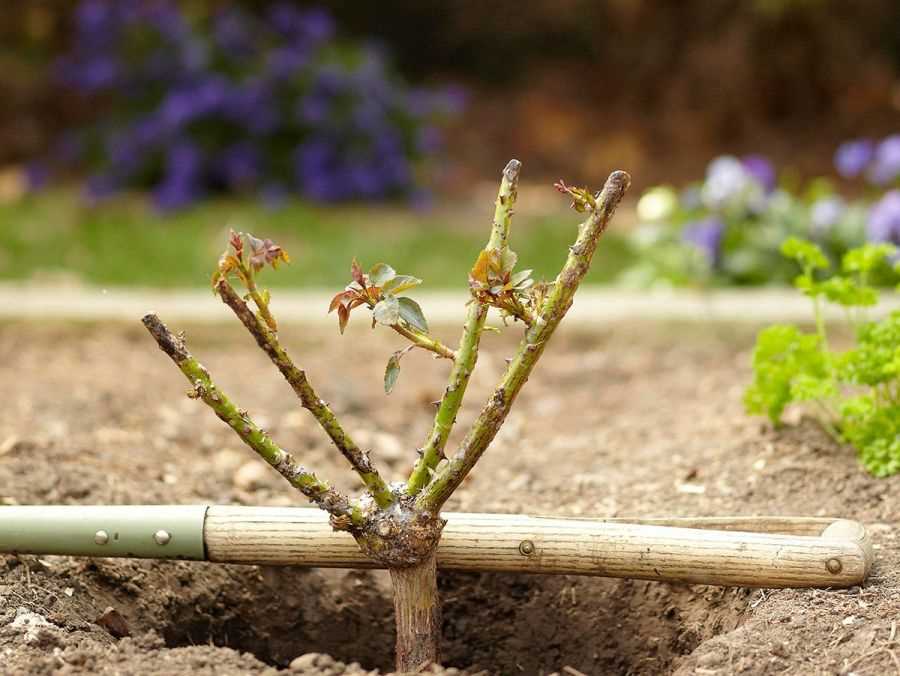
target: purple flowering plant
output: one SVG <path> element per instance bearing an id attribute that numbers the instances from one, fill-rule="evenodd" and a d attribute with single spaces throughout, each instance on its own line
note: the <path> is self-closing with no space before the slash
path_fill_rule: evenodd
<path id="1" fill-rule="evenodd" d="M 96 124 L 66 135 L 53 162 L 88 171 L 87 194 L 95 200 L 127 188 L 149 189 L 158 208 L 176 210 L 212 193 L 233 192 L 256 195 L 273 204 L 292 193 L 323 202 L 414 195 L 423 180 L 423 160 L 441 150 L 440 124 L 460 108 L 461 98 L 457 92 L 417 90 L 401 83 L 378 48 L 336 39 L 333 18 L 322 9 L 300 9 L 288 3 L 276 3 L 255 14 L 230 4 L 209 11 L 167 0 L 81 0 L 75 15 L 75 37 L 70 50 L 60 61 L 57 70 L 63 85 L 89 100 L 102 112 Z"/>
<path id="2" fill-rule="evenodd" d="M 873 185 L 883 189 L 892 186 L 900 186 L 900 134 L 892 134 L 879 141 L 865 138 L 848 141 L 840 145 L 835 152 L 834 160 L 835 168 L 840 176 L 846 179 L 863 178 Z"/>
<path id="3" fill-rule="evenodd" d="M 838 193 L 833 182 L 825 178 L 815 179 L 800 189 L 789 190 L 786 184 L 780 184 L 774 166 L 762 155 L 716 157 L 708 166 L 704 178 L 680 191 L 668 186 L 658 186 L 645 191 L 636 206 L 640 224 L 631 239 L 638 263 L 624 274 L 624 282 L 635 285 L 671 284 L 682 285 L 790 283 L 798 271 L 796 261 L 781 255 L 781 244 L 793 236 L 814 242 L 832 262 L 840 261 L 846 252 L 867 242 L 900 244 L 900 189 L 890 187 L 900 183 L 900 133 L 877 142 L 862 138 L 842 144 L 835 153 L 835 168 L 842 178 L 866 177 L 874 186 L 863 199 L 849 200 Z"/>

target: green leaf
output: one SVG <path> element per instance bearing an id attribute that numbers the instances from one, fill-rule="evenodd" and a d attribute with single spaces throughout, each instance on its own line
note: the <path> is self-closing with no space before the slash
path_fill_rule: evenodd
<path id="1" fill-rule="evenodd" d="M 408 275 L 397 275 L 387 282 L 385 284 L 382 288 L 383 292 L 398 295 L 407 290 L 415 287 L 422 283 L 422 280 Z"/>
<path id="2" fill-rule="evenodd" d="M 870 287 L 861 285 L 846 277 L 840 276 L 834 276 L 819 285 L 828 300 L 846 307 L 865 306 L 875 306 L 878 301 L 878 294 L 876 290 Z"/>
<path id="3" fill-rule="evenodd" d="M 889 243 L 871 244 L 872 243 L 847 251 L 842 260 L 842 268 L 845 273 L 867 273 L 871 272 L 880 266 L 897 252 L 897 247 Z"/>
<path id="4" fill-rule="evenodd" d="M 398 379 L 400 372 L 400 358 L 398 353 L 394 353 L 388 360 L 384 377 L 384 388 L 386 394 L 390 394 Z"/>
<path id="5" fill-rule="evenodd" d="M 404 320 L 411 326 L 423 332 L 428 332 L 428 326 L 422 310 L 418 303 L 410 298 L 401 296 L 398 300 L 400 317 Z"/>
<path id="6" fill-rule="evenodd" d="M 369 280 L 371 285 L 382 287 L 388 282 L 396 277 L 396 271 L 390 266 L 384 263 L 378 263 L 373 266 L 369 272 Z"/>
<path id="7" fill-rule="evenodd" d="M 897 375 L 893 369 L 900 350 L 900 311 L 895 311 L 879 322 L 864 323 L 858 330 L 856 347 L 844 353 L 839 361 L 842 377 L 852 384 L 873 387 L 881 385 L 888 387 L 891 382 L 896 383 Z"/>
<path id="8" fill-rule="evenodd" d="M 809 297 L 815 297 L 820 295 L 823 293 L 823 289 L 822 285 L 816 282 L 813 278 L 811 274 L 803 273 L 794 278 L 793 283 L 794 287 Z"/>
<path id="9" fill-rule="evenodd" d="M 759 333 L 753 355 L 754 380 L 744 395 L 745 408 L 751 413 L 768 415 L 774 424 L 778 424 L 784 410 L 794 399 L 794 394 L 801 394 L 792 390 L 793 382 L 800 376 L 825 380 L 828 374 L 826 357 L 821 351 L 820 338 L 814 334 L 805 334 L 792 325 L 772 325 Z"/>
<path id="10" fill-rule="evenodd" d="M 501 258 L 501 271 L 505 273 L 510 272 L 514 269 L 518 259 L 518 255 L 511 249 L 507 248 L 502 251 Z"/>
<path id="11" fill-rule="evenodd" d="M 533 271 L 530 269 L 526 269 L 513 274 L 510 279 L 509 284 L 512 288 L 529 288 L 534 282 L 530 277 Z"/>
<path id="12" fill-rule="evenodd" d="M 792 381 L 790 385 L 790 395 L 793 401 L 807 401 L 826 400 L 838 394 L 833 381 L 829 378 L 825 377 L 818 377 L 805 373 L 800 373 Z"/>
<path id="13" fill-rule="evenodd" d="M 819 246 L 813 243 L 796 237 L 790 237 L 781 244 L 781 251 L 783 255 L 797 261 L 803 268 L 818 269 L 827 269 L 829 266 L 829 261 Z"/>
<path id="14" fill-rule="evenodd" d="M 400 316 L 400 308 L 398 298 L 390 295 L 386 295 L 373 307 L 373 319 L 377 322 L 387 326 L 391 326 L 398 323 Z"/>

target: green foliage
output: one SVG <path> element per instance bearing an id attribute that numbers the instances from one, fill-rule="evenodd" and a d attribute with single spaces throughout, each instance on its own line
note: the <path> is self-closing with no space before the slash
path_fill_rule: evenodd
<path id="1" fill-rule="evenodd" d="M 212 276 L 211 281 L 213 292 L 217 293 L 219 281 L 227 282 L 232 278 L 237 279 L 247 290 L 247 298 L 252 300 L 257 305 L 259 316 L 272 331 L 277 331 L 277 325 L 269 310 L 270 294 L 267 289 L 258 290 L 256 283 L 256 276 L 267 264 L 276 270 L 280 262 L 289 263 L 290 258 L 286 251 L 270 239 L 259 239 L 248 233 L 241 233 L 230 230 L 229 245 L 220 257 L 217 267 Z"/>
<path id="2" fill-rule="evenodd" d="M 344 331 L 351 311 L 357 307 L 365 306 L 372 310 L 373 326 L 377 323 L 387 326 L 406 325 L 420 331 L 427 331 L 427 323 L 419 305 L 410 299 L 401 299 L 399 295 L 421 284 L 422 280 L 408 275 L 398 275 L 392 267 L 384 263 L 376 263 L 366 275 L 355 258 L 351 266 L 352 281 L 345 289 L 334 296 L 329 307 L 329 312 L 338 311 L 340 332 Z"/>
<path id="3" fill-rule="evenodd" d="M 750 413 L 767 415 L 773 423 L 778 424 L 785 408 L 793 401 L 816 398 L 812 394 L 822 388 L 820 384 L 827 374 L 826 361 L 819 336 L 804 333 L 792 325 L 775 325 L 765 329 L 759 334 L 753 356 L 754 381 L 745 393 L 745 406 Z"/>
<path id="4" fill-rule="evenodd" d="M 417 302 L 403 294 L 421 284 L 422 280 L 409 275 L 400 275 L 387 263 L 377 263 L 365 274 L 357 261 L 353 259 L 351 266 L 352 282 L 333 297 L 329 307 L 329 313 L 337 310 L 340 333 L 344 332 L 352 310 L 365 305 L 372 313 L 372 328 L 379 324 L 392 328 L 414 343 L 408 348 L 396 352 L 390 357 L 385 369 L 384 384 L 385 392 L 389 395 L 399 378 L 401 358 L 413 347 L 417 346 L 430 350 L 443 357 L 453 357 L 452 352 L 429 334 L 428 324 L 421 306 Z"/>
<path id="5" fill-rule="evenodd" d="M 530 325 L 532 315 L 537 308 L 535 292 L 535 283 L 531 276 L 534 270 L 529 269 L 513 272 L 519 256 L 509 248 L 499 249 L 483 249 L 469 274 L 469 285 L 474 299 L 484 304 L 498 308 L 504 318 L 511 317 Z"/>
<path id="6" fill-rule="evenodd" d="M 419 304 L 411 298 L 405 297 L 401 297 L 397 299 L 400 318 L 406 322 L 410 326 L 422 332 L 428 332 L 428 325 L 423 312 Z"/>
<path id="7" fill-rule="evenodd" d="M 826 269 L 830 266 L 827 258 L 819 246 L 809 241 L 803 240 L 796 237 L 789 237 L 781 246 L 781 251 L 784 256 L 790 259 L 797 261 L 804 270 Z"/>
<path id="8" fill-rule="evenodd" d="M 0 281 L 72 281 L 109 288 L 115 286 L 151 288 L 203 288 L 209 283 L 210 257 L 220 253 L 229 222 L 237 230 L 264 232 L 290 252 L 294 262 L 266 280 L 274 290 L 339 288 L 346 284 L 346 269 L 334 262 L 344 260 L 350 250 L 361 260 L 388 261 L 398 269 L 420 277 L 427 271 L 428 289 L 458 289 L 459 279 L 465 279 L 475 256 L 484 244 L 480 230 L 466 226 L 470 217 L 468 203 L 415 213 L 395 205 L 318 206 L 292 199 L 275 211 L 251 200 L 208 200 L 188 210 L 163 215 L 151 210 L 142 200 L 126 195 L 87 209 L 71 190 L 53 189 L 0 204 Z M 518 254 L 535 268 L 535 277 L 553 278 L 564 261 L 572 232 L 558 216 L 519 214 Z M 599 249 L 586 283 L 608 283 L 631 262 L 624 237 L 615 231 L 604 234 L 604 246 Z M 139 257 L 122 255 L 127 251 L 140 251 Z"/>
<path id="9" fill-rule="evenodd" d="M 386 394 L 390 394 L 399 377 L 400 369 L 400 359 L 402 355 L 399 353 L 394 353 L 389 359 L 386 368 L 384 379 L 384 388 Z"/>
<path id="10" fill-rule="evenodd" d="M 870 244 L 847 252 L 842 261 L 841 272 L 823 280 L 816 278 L 816 272 L 825 270 L 830 266 L 821 249 L 812 243 L 791 238 L 782 245 L 782 252 L 800 265 L 802 272 L 795 280 L 795 286 L 815 300 L 816 332 L 808 333 L 793 325 L 776 325 L 766 328 L 759 334 L 753 355 L 754 380 L 744 394 L 747 412 L 767 415 L 774 424 L 780 424 L 785 408 L 794 403 L 812 403 L 826 428 L 857 448 L 863 465 L 876 477 L 900 473 L 900 310 L 879 321 L 868 321 L 863 313 L 865 308 L 878 304 L 878 292 L 868 283 L 873 274 L 883 273 L 897 251 L 893 246 Z M 849 315 L 856 325 L 856 346 L 842 352 L 829 349 L 820 303 L 821 297 L 858 313 Z"/>

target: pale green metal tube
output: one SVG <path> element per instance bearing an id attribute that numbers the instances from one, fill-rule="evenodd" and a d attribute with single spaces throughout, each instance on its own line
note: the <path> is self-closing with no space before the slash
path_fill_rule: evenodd
<path id="1" fill-rule="evenodd" d="M 0 551 L 24 554 L 198 560 L 206 560 L 203 530 L 208 505 L 60 506 L 33 506 L 0 506 Z"/>

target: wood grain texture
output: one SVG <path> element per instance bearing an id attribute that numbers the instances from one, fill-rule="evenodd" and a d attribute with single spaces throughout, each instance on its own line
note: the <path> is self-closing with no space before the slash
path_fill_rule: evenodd
<path id="1" fill-rule="evenodd" d="M 863 583 L 872 564 L 872 550 L 867 531 L 857 522 L 831 519 L 782 517 L 722 517 L 687 519 L 590 519 L 496 514 L 444 513 L 447 523 L 437 552 L 438 568 L 448 570 L 586 575 L 748 587 L 845 587 Z M 208 510 L 204 536 L 210 562 L 321 567 L 371 568 L 379 565 L 362 554 L 350 534 L 332 531 L 324 512 L 303 508 L 212 506 Z"/>

